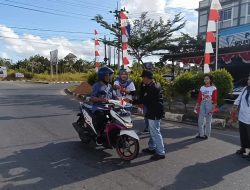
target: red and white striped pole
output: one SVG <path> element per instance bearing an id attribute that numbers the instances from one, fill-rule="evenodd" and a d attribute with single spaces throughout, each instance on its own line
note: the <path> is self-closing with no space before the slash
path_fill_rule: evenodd
<path id="1" fill-rule="evenodd" d="M 98 38 L 98 33 L 95 29 L 94 35 L 95 33 L 95 66 L 97 69 L 101 66 L 100 61 L 100 55 L 99 48 L 100 44 Z"/>
<path id="2" fill-rule="evenodd" d="M 209 65 L 211 62 L 211 53 L 214 53 L 213 49 L 212 44 L 213 43 L 218 41 L 218 35 L 216 38 L 216 31 L 218 30 L 218 26 L 216 29 L 216 21 L 218 22 L 220 18 L 219 12 L 222 8 L 220 3 L 219 0 L 212 0 L 210 10 L 208 21 L 207 31 L 206 40 L 205 52 L 204 61 L 204 73 L 209 73 L 210 71 Z M 216 44 L 216 48 L 218 48 L 218 44 Z"/>
<path id="3" fill-rule="evenodd" d="M 125 11 L 121 11 L 120 13 L 121 25 L 122 41 L 122 55 L 123 65 L 128 65 L 129 63 L 128 54 L 127 49 L 128 51 L 128 32 L 126 26 L 127 28 L 128 22 L 128 17 Z"/>

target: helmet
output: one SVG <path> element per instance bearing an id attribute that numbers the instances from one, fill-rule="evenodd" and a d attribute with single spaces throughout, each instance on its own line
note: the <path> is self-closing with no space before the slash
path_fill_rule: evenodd
<path id="1" fill-rule="evenodd" d="M 119 71 L 119 75 L 125 74 L 128 75 L 128 73 L 126 69 L 125 68 L 121 68 Z"/>
<path id="2" fill-rule="evenodd" d="M 111 75 L 115 72 L 110 68 L 105 66 L 103 67 L 101 67 L 98 71 L 98 79 L 101 81 L 103 81 L 106 75 Z"/>

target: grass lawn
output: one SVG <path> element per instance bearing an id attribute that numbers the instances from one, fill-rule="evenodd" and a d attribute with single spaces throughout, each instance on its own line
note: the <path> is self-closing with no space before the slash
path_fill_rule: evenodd
<path id="1" fill-rule="evenodd" d="M 47 74 L 34 74 L 33 80 L 50 81 L 85 81 L 87 78 L 87 74 L 85 73 L 65 73 L 63 74 L 59 74 L 58 76 L 58 80 L 56 75 L 55 74 L 53 78 L 52 79 L 51 75 Z"/>

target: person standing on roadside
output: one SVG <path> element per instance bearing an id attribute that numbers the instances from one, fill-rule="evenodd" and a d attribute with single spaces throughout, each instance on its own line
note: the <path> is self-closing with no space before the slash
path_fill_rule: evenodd
<path id="1" fill-rule="evenodd" d="M 145 153 L 152 154 L 154 155 L 149 159 L 156 161 L 157 160 L 164 159 L 165 157 L 165 149 L 162 136 L 160 130 L 160 126 L 161 120 L 164 114 L 163 101 L 163 93 L 160 85 L 159 84 L 154 82 L 153 78 L 153 74 L 152 72 L 148 70 L 144 70 L 141 76 L 143 80 L 144 87 L 142 96 L 140 96 L 138 100 L 134 100 L 132 104 L 143 104 L 147 109 L 145 114 L 145 118 L 146 118 L 148 122 L 148 126 L 150 134 L 150 138 L 148 144 L 148 148 L 141 150 Z"/>
<path id="2" fill-rule="evenodd" d="M 217 93 L 217 89 L 213 84 L 213 76 L 209 74 L 205 74 L 204 81 L 205 85 L 201 87 L 199 92 L 198 99 L 197 103 L 195 107 L 195 112 L 199 114 L 198 124 L 199 130 L 199 132 L 196 138 L 201 139 L 208 139 L 209 136 L 210 138 L 211 130 L 211 126 L 213 113 L 215 112 L 217 105 L 217 98 L 218 94 Z"/>
<path id="3" fill-rule="evenodd" d="M 248 76 L 247 87 L 245 87 L 234 103 L 233 110 L 234 113 L 238 111 L 236 110 L 239 110 L 238 121 L 239 119 L 239 128 L 241 145 L 241 149 L 237 150 L 236 153 L 237 154 L 247 158 L 250 162 L 250 153 L 249 151 L 248 155 L 243 155 L 246 153 L 246 149 L 250 149 L 250 75 Z"/>

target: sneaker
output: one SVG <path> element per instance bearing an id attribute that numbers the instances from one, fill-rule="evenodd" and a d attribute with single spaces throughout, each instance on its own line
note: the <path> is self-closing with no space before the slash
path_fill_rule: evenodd
<path id="1" fill-rule="evenodd" d="M 142 149 L 143 154 L 144 153 L 151 154 L 155 154 L 155 150 L 151 150 L 148 148 L 144 149 Z"/>
<path id="2" fill-rule="evenodd" d="M 146 133 L 149 132 L 148 128 L 146 128 L 142 131 Z"/>
<path id="3" fill-rule="evenodd" d="M 242 157 L 247 159 L 248 161 L 250 158 L 250 151 L 249 154 L 246 155 L 244 154 L 241 155 Z"/>
<path id="4" fill-rule="evenodd" d="M 244 155 L 246 152 L 247 151 L 243 148 L 242 148 L 236 151 L 237 156 L 238 155 Z"/>
<path id="5" fill-rule="evenodd" d="M 198 139 L 207 140 L 208 138 L 206 135 L 204 136 L 199 136 Z"/>
<path id="6" fill-rule="evenodd" d="M 154 154 L 150 159 L 150 160 L 157 161 L 163 159 L 165 159 L 165 155 Z"/>
<path id="7" fill-rule="evenodd" d="M 199 139 L 201 139 L 201 137 L 202 136 L 198 135 L 194 138 Z"/>

